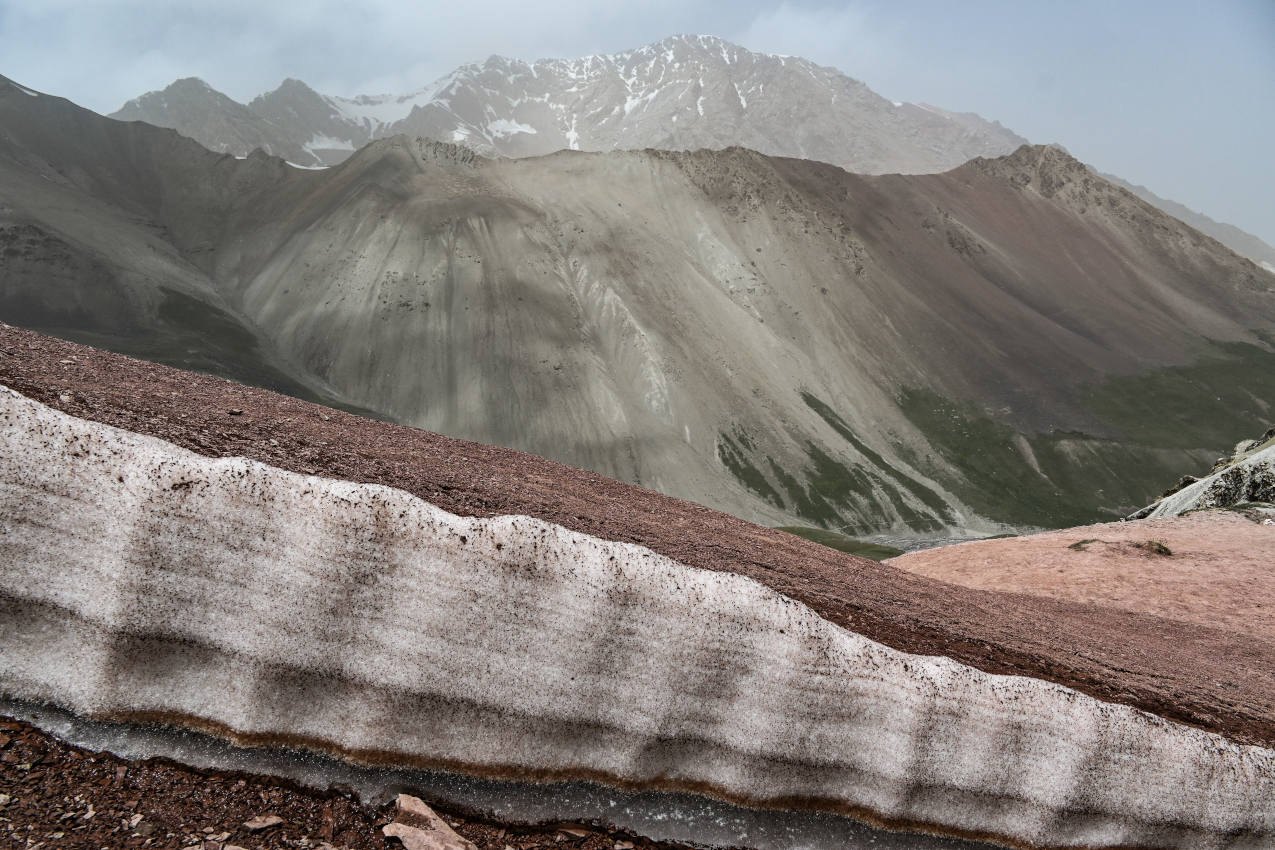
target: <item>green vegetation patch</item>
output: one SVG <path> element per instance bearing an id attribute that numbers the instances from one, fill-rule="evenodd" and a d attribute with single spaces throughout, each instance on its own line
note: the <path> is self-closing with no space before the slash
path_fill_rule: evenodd
<path id="1" fill-rule="evenodd" d="M 863 541 L 831 530 L 801 526 L 783 526 L 778 529 L 839 551 L 865 557 L 879 561 L 904 554 L 903 550 Z"/>
<path id="2" fill-rule="evenodd" d="M 1071 550 L 1080 551 L 1087 551 L 1088 546 L 1095 543 L 1103 542 L 1095 538 L 1087 538 L 1071 543 L 1067 548 Z"/>
<path id="3" fill-rule="evenodd" d="M 944 461 L 958 472 L 954 474 L 935 458 L 912 458 L 913 464 L 941 482 L 981 514 L 1001 522 L 1025 526 L 1062 527 L 1113 519 L 1149 503 L 1164 487 L 1165 480 L 1176 480 L 1182 469 L 1200 462 L 1189 452 L 1103 439 L 1077 432 L 1020 435 L 1015 429 L 969 405 L 950 400 L 927 389 L 910 388 L 903 391 L 899 400 L 904 413 L 925 436 Z M 1035 470 L 1019 446 L 1024 439 L 1040 470 Z"/>
<path id="4" fill-rule="evenodd" d="M 1167 557 L 1173 554 L 1171 549 L 1161 540 L 1149 540 L 1145 541 L 1135 542 L 1126 544 L 1134 548 L 1156 556 Z M 1111 546 L 1121 546 L 1121 544 L 1094 538 L 1075 541 L 1066 548 L 1077 551 L 1087 551 L 1089 546 L 1093 544 L 1101 544 Z"/>
<path id="5" fill-rule="evenodd" d="M 763 472 L 754 465 L 750 459 L 753 449 L 753 444 L 747 433 L 737 426 L 731 434 L 719 433 L 717 444 L 717 455 L 722 464 L 745 486 L 780 509 L 787 507 L 780 494 L 766 478 Z"/>
<path id="6" fill-rule="evenodd" d="M 1241 440 L 1261 433 L 1275 421 L 1275 352 L 1252 344 L 1213 342 L 1206 354 L 1193 364 L 1155 370 L 1140 375 L 1111 377 L 1086 389 L 1081 402 L 1115 430 L 1135 443 L 1166 448 L 1207 448 L 1223 454 Z"/>
<path id="7" fill-rule="evenodd" d="M 801 394 L 803 401 L 858 452 L 881 470 L 893 469 L 886 460 L 860 440 L 851 430 L 841 417 L 828 405 L 810 393 L 803 391 Z M 938 516 L 949 522 L 955 521 L 955 517 L 949 506 L 939 494 L 919 483 L 901 476 L 898 483 Z"/>
<path id="8" fill-rule="evenodd" d="M 1131 544 L 1136 548 L 1141 549 L 1151 554 L 1159 556 L 1170 556 L 1173 554 L 1170 548 L 1161 540 L 1149 540 Z"/>
<path id="9" fill-rule="evenodd" d="M 804 519 L 821 526 L 846 526 L 849 517 L 859 518 L 848 526 L 852 532 L 867 533 L 895 520 L 896 512 L 910 528 L 919 531 L 934 531 L 944 527 L 941 521 L 915 509 L 895 483 L 872 469 L 847 465 L 813 442 L 806 442 L 805 451 L 808 461 L 798 473 L 787 470 L 769 456 L 761 456 L 748 434 L 737 427 L 730 433 L 718 433 L 717 457 L 738 481 L 777 507 L 790 509 Z M 787 496 L 786 501 L 772 481 L 777 483 Z M 769 469 L 769 477 L 762 469 Z"/>
<path id="10" fill-rule="evenodd" d="M 883 499 L 898 512 L 906 525 L 917 531 L 935 531 L 944 527 L 941 521 L 918 511 L 910 505 L 898 487 L 891 481 L 869 469 L 861 467 L 851 467 L 833 458 L 812 442 L 807 442 L 806 451 L 812 466 L 807 472 L 808 491 L 828 505 L 859 506 L 860 513 L 868 513 L 869 519 L 878 518 L 885 523 L 891 516 Z M 874 526 L 869 522 L 854 526 L 856 532 L 871 530 Z"/>

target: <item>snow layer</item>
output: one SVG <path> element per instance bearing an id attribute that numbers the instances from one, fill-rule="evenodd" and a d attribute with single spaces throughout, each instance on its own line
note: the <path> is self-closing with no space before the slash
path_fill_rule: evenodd
<path id="1" fill-rule="evenodd" d="M 464 68 L 438 79 L 431 85 L 406 95 L 361 95 L 354 98 L 330 97 L 324 98 L 344 119 L 374 132 L 405 118 L 417 107 L 424 107 L 436 101 L 451 87 Z"/>
<path id="2" fill-rule="evenodd" d="M 694 789 L 752 804 L 822 808 L 955 833 L 993 834 L 1020 843 L 1055 846 L 1264 847 L 1275 841 L 1275 754 L 1029 678 L 992 676 L 948 660 L 903 654 L 831 625 L 808 608 L 741 576 L 693 569 L 635 545 L 599 540 L 527 517 L 462 518 L 394 489 L 293 474 L 241 458 L 207 459 L 159 440 L 70 417 L 0 387 L 0 690 L 9 697 L 54 703 L 87 717 L 162 720 L 212 731 L 242 743 L 293 744 L 362 762 L 452 769 L 497 776 L 594 778 L 639 787 Z"/>

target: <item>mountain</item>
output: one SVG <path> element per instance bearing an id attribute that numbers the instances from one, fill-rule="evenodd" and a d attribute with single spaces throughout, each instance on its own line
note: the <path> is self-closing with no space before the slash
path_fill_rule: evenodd
<path id="1" fill-rule="evenodd" d="M 198 78 L 185 78 L 176 81 L 162 91 L 147 93 L 127 103 L 112 116 L 123 121 L 146 121 L 155 125 L 177 129 L 182 135 L 198 140 L 206 147 L 217 152 L 244 155 L 258 148 L 269 154 L 297 161 L 304 161 L 307 153 L 292 140 L 287 129 L 217 91 Z M 161 115 L 163 120 L 153 120 Z"/>
<path id="2" fill-rule="evenodd" d="M 1217 240 L 1235 252 L 1250 259 L 1275 273 L 1275 248 L 1255 236 L 1229 224 L 1218 222 L 1177 202 L 1160 197 L 1143 186 L 1130 183 L 1112 175 L 1103 173 L 1101 176 L 1113 183 L 1126 189 L 1145 201 L 1161 209 L 1205 234 Z"/>
<path id="3" fill-rule="evenodd" d="M 825 161 L 862 173 L 943 171 L 976 156 L 1006 154 L 1026 141 L 992 121 L 922 105 L 892 103 L 840 72 L 799 58 L 755 53 L 714 37 L 678 35 L 653 45 L 613 55 L 530 63 L 496 56 L 462 67 L 426 88 L 405 96 L 338 98 L 319 94 L 295 79 L 243 106 L 223 97 L 212 103 L 203 86 L 184 81 L 131 102 L 111 117 L 175 128 L 213 150 L 246 155 L 255 147 L 305 165 L 335 164 L 369 141 L 402 133 L 462 144 L 485 156 L 536 156 L 561 150 L 689 149 L 743 146 L 765 153 Z M 252 125 L 244 114 L 261 119 Z"/>
<path id="4" fill-rule="evenodd" d="M 795 57 L 760 54 L 711 36 L 675 36 L 658 43 L 619 54 L 529 63 L 497 56 L 459 68 L 429 86 L 409 94 L 344 98 L 322 95 L 294 78 L 243 106 L 198 80 L 186 79 L 128 102 L 113 118 L 170 127 L 213 150 L 245 156 L 256 148 L 304 166 L 335 166 L 368 142 L 400 133 L 462 144 L 485 156 L 533 157 L 565 149 L 596 151 L 649 148 L 679 150 L 741 146 L 769 154 L 829 162 L 856 173 L 933 173 L 953 168 L 974 157 L 1006 155 L 1028 140 L 973 113 L 954 113 L 931 105 L 890 102 L 841 72 Z M 1104 177 L 1275 272 L 1275 250 L 1255 236 L 1209 218 L 1106 173 Z"/>
<path id="5" fill-rule="evenodd" d="M 167 129 L 106 120 L 66 102 L 5 85 L 0 97 L 0 178 L 4 199 L 0 319 L 161 360 L 266 381 L 443 433 L 517 448 L 773 524 L 822 526 L 856 534 L 1072 524 L 1127 512 L 1267 418 L 1266 400 L 1275 396 L 1275 279 L 1244 259 L 1103 179 L 1057 148 L 1024 146 L 1008 157 L 975 160 L 945 174 L 864 176 L 824 164 L 747 151 L 560 153 L 540 158 L 487 160 L 462 147 L 397 136 L 374 142 L 327 171 L 299 169 L 258 152 L 242 160 L 213 153 Z"/>

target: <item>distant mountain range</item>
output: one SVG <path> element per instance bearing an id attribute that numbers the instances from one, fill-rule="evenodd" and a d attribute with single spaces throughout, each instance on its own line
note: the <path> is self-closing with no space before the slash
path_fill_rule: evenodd
<path id="1" fill-rule="evenodd" d="M 647 47 L 613 55 L 530 63 L 494 56 L 480 64 L 465 65 L 430 86 L 408 95 L 341 98 L 322 95 L 295 79 L 243 106 L 195 79 L 185 79 L 131 101 L 110 117 L 171 127 L 214 150 L 244 156 L 256 147 L 302 165 L 332 165 L 372 140 L 400 134 L 462 144 L 485 156 L 533 157 L 565 149 L 600 151 L 623 149 L 717 149 L 737 145 L 770 154 L 820 160 L 860 173 L 945 171 L 972 158 L 1010 152 L 1026 141 L 992 121 L 922 105 L 892 103 L 846 75 L 800 58 L 760 54 L 708 36 L 677 36 Z"/>
<path id="2" fill-rule="evenodd" d="M 461 67 L 431 85 L 410 94 L 343 98 L 324 95 L 293 79 L 243 105 L 190 77 L 130 101 L 110 117 L 170 127 L 215 151 L 245 156 L 256 148 L 302 166 L 335 165 L 372 140 L 400 134 L 462 144 L 483 156 L 526 157 L 568 149 L 591 151 L 654 149 L 689 150 L 743 146 L 766 154 L 816 160 L 864 174 L 942 172 L 976 157 L 1008 154 L 1028 140 L 973 113 L 953 113 L 930 105 L 890 102 L 841 72 L 800 58 L 760 54 L 710 36 L 675 36 L 653 45 L 619 54 L 529 63 L 497 56 Z M 1218 223 L 1141 188 L 1121 183 L 1139 196 L 1256 261 L 1275 265 L 1275 249 L 1240 229 Z"/>
<path id="3" fill-rule="evenodd" d="M 1268 418 L 1275 387 L 1275 277 L 1094 173 L 1056 147 L 1027 146 L 941 174 L 864 176 L 810 160 L 770 157 L 737 147 L 718 151 L 561 152 L 540 158 L 486 160 L 467 148 L 400 135 L 372 142 L 336 167 L 312 171 L 256 151 L 242 160 L 145 123 L 110 121 L 61 99 L 0 80 L 0 320 L 375 413 L 405 423 L 531 452 L 773 524 L 822 526 L 856 534 L 1066 524 L 1128 512 Z"/>

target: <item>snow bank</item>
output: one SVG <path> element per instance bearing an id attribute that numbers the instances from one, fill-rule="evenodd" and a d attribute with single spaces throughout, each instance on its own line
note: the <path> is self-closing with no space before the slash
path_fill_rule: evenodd
<path id="1" fill-rule="evenodd" d="M 305 747 L 359 763 L 446 768 L 483 776 L 588 778 L 636 787 L 694 790 L 760 806 L 818 808 L 957 834 L 993 834 L 1015 842 L 1057 846 L 1260 847 L 1275 841 L 1275 755 L 1034 679 L 988 675 L 946 659 L 909 656 L 833 626 L 808 608 L 743 577 L 693 569 L 634 545 L 594 539 L 530 517 L 456 517 L 399 490 L 289 473 L 241 458 L 207 459 L 159 440 L 70 417 L 0 387 L 0 690 L 9 697 L 54 703 L 87 717 L 180 723 L 239 742 Z"/>

